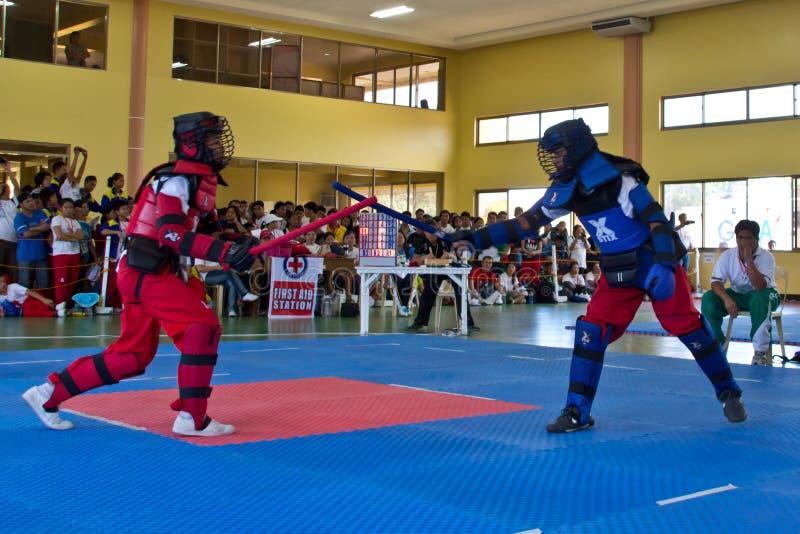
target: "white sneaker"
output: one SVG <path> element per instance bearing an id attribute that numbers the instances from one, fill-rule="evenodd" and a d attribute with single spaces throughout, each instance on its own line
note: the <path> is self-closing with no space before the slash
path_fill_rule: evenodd
<path id="1" fill-rule="evenodd" d="M 251 302 L 256 300 L 260 297 L 256 294 L 254 294 L 249 292 L 243 296 L 242 299 L 245 302 Z"/>
<path id="2" fill-rule="evenodd" d="M 238 316 L 237 312 L 233 311 L 229 311 L 228 313 L 228 317 L 236 317 Z"/>
<path id="3" fill-rule="evenodd" d="M 216 437 L 228 435 L 235 433 L 235 426 L 220 423 L 207 416 L 208 424 L 202 430 L 196 430 L 194 426 L 194 419 L 186 412 L 180 412 L 176 418 L 172 429 L 174 433 L 187 436 L 208 437 Z"/>
<path id="4" fill-rule="evenodd" d="M 401 306 L 398 313 L 402 317 L 407 317 L 410 313 L 408 308 L 404 306 Z"/>
<path id="5" fill-rule="evenodd" d="M 44 410 L 43 404 L 48 401 L 55 387 L 50 382 L 37 386 L 31 387 L 21 396 L 27 403 L 42 422 L 49 428 L 56 430 L 68 430 L 74 427 L 73 423 L 69 421 L 61 419 L 58 412 L 49 412 Z"/>
<path id="6" fill-rule="evenodd" d="M 64 302 L 60 302 L 62 303 L 58 303 L 55 307 L 56 313 L 58 317 L 66 317 L 66 303 Z"/>

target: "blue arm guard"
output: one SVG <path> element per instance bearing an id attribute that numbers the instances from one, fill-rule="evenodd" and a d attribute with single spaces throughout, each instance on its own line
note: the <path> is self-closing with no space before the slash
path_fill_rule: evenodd
<path id="1" fill-rule="evenodd" d="M 529 226 L 529 230 L 523 230 L 518 218 L 511 219 L 485 226 L 472 234 L 471 239 L 477 249 L 483 249 L 493 245 L 500 245 L 520 241 L 532 235 L 537 235 L 540 227 L 543 223 L 549 222 L 550 218 L 546 217 L 540 208 L 540 200 L 530 209 L 519 217 L 526 219 Z"/>

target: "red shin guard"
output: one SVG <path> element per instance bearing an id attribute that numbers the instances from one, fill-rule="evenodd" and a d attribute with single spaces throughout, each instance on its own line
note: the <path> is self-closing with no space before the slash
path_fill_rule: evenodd
<path id="1" fill-rule="evenodd" d="M 51 411 L 57 410 L 59 404 L 72 397 L 99 387 L 118 383 L 121 379 L 142 374 L 144 368 L 139 364 L 135 355 L 131 354 L 123 355 L 108 351 L 97 355 L 80 357 L 60 373 L 51 373 L 48 378 L 55 388 L 51 397 L 44 405 L 45 409 Z"/>
<path id="2" fill-rule="evenodd" d="M 221 330 L 219 326 L 213 328 L 205 324 L 197 323 L 189 326 L 183 336 L 180 348 L 182 353 L 178 371 L 179 398 L 171 404 L 172 409 L 178 411 L 185 411 L 191 414 L 194 420 L 196 430 L 200 430 L 205 422 L 208 401 L 211 391 L 210 383 L 217 358 L 217 351 Z"/>

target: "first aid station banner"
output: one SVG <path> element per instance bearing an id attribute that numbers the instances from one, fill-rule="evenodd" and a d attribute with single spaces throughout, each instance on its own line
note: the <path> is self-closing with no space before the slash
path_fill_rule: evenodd
<path id="1" fill-rule="evenodd" d="M 285 258 L 273 257 L 271 267 L 271 280 L 268 318 L 301 317 L 313 317 L 316 299 L 317 281 L 323 270 L 323 258 L 315 257 L 289 257 Z"/>

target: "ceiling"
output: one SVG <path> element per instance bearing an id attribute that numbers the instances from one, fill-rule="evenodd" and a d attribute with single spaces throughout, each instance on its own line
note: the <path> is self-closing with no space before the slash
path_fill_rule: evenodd
<path id="1" fill-rule="evenodd" d="M 589 28 L 592 22 L 627 16 L 649 17 L 741 1 L 736 0 L 454 0 L 181 0 L 170 0 L 176 3 L 230 11 L 262 17 L 452 49 L 466 49 L 575 30 Z M 382 20 L 369 17 L 369 12 L 403 4 L 415 8 L 414 13 Z"/>

